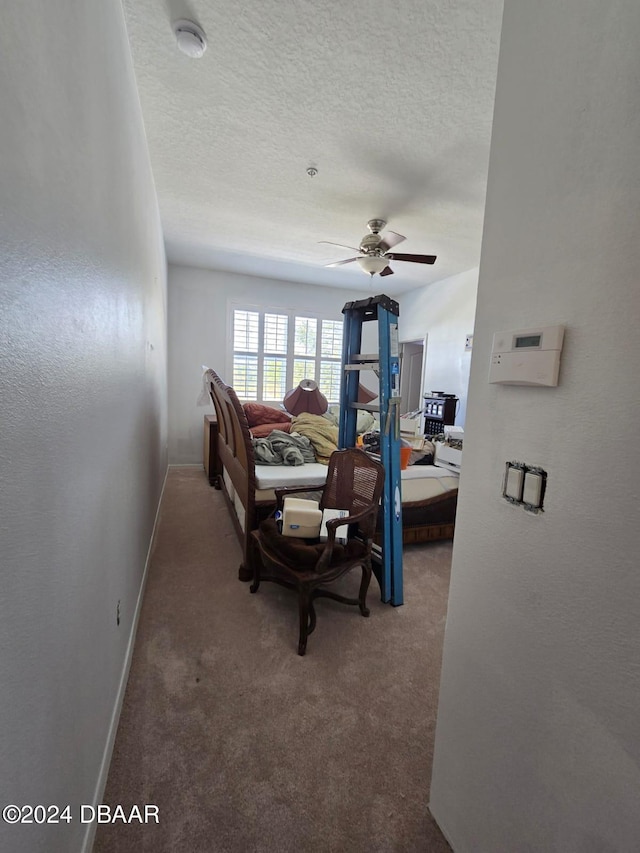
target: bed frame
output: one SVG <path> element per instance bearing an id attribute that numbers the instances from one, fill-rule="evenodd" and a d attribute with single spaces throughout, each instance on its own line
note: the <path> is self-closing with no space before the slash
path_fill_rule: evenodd
<path id="1" fill-rule="evenodd" d="M 258 557 L 254 552 L 250 533 L 273 511 L 275 500 L 256 500 L 255 460 L 250 430 L 243 407 L 233 388 L 225 383 L 215 371 L 208 369 L 204 377 L 215 409 L 217 421 L 217 462 L 220 472 L 212 485 L 221 490 L 228 505 L 243 552 L 239 573 L 240 580 L 249 581 L 253 578 L 252 561 Z M 421 501 L 403 504 L 403 544 L 453 538 L 458 489 L 453 489 L 444 494 Z M 244 526 L 240 521 L 237 514 L 240 507 L 244 515 Z"/>

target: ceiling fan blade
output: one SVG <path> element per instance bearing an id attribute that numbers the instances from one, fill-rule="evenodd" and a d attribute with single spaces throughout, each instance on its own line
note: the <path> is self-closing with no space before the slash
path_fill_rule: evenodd
<path id="1" fill-rule="evenodd" d="M 320 243 L 337 246 L 343 248 L 349 249 L 358 252 L 360 251 L 359 248 L 343 244 L 339 244 L 334 242 L 328 241 L 317 241 Z"/>
<path id="2" fill-rule="evenodd" d="M 382 270 L 379 274 L 380 276 L 384 276 L 392 274 L 394 274 L 393 269 L 392 271 L 391 267 L 387 266 L 386 268 Z"/>
<path id="3" fill-rule="evenodd" d="M 417 263 L 428 264 L 433 264 L 436 260 L 437 256 L 431 255 L 410 254 L 394 253 L 389 254 L 390 259 L 399 260 Z"/>
<path id="4" fill-rule="evenodd" d="M 353 257 L 345 260 L 342 260 L 334 262 L 327 264 L 323 265 L 326 267 L 334 267 L 350 263 L 357 260 L 357 257 Z"/>
<path id="5" fill-rule="evenodd" d="M 387 231 L 378 245 L 378 248 L 382 250 L 385 254 L 389 249 L 407 239 L 404 236 L 392 231 Z"/>

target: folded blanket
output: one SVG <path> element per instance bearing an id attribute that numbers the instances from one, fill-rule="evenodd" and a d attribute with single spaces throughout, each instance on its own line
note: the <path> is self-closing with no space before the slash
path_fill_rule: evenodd
<path id="1" fill-rule="evenodd" d="M 306 413 L 293 417 L 291 427 L 292 431 L 308 438 L 314 448 L 317 461 L 326 464 L 334 451 L 338 449 L 338 427 L 334 426 L 325 417 Z"/>
<path id="2" fill-rule="evenodd" d="M 307 462 L 315 462 L 316 458 L 314 450 L 309 439 L 301 435 L 288 434 L 280 430 L 274 429 L 267 438 L 260 438 L 252 440 L 256 464 L 273 465 L 287 465 L 294 466 L 301 465 Z"/>

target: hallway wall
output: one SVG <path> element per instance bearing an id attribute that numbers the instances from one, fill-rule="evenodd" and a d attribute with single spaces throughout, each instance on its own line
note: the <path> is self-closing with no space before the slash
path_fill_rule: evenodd
<path id="1" fill-rule="evenodd" d="M 571 853 L 636 850 L 640 836 L 638 710 L 640 690 L 638 603 L 640 599 L 638 503 L 640 383 L 636 352 L 640 319 L 638 229 L 640 218 L 640 5 L 634 0 L 613 0 L 609 3 L 506 0 L 502 34 L 469 397 L 436 740 L 430 808 L 458 853 L 536 851 Z M 488 385 L 488 369 L 493 332 L 560 323 L 567 327 L 558 388 Z M 544 512 L 535 516 L 501 498 L 505 461 L 514 459 L 543 467 L 548 473 Z"/>
<path id="2" fill-rule="evenodd" d="M 0 308 L 0 390 L 2 426 L 0 433 L 0 530 L 2 542 L 0 613 L 0 797 L 3 804 L 71 804 L 71 822 L 14 826 L 0 821 L 0 849 L 17 853 L 70 853 L 89 843 L 92 825 L 80 823 L 79 807 L 101 796 L 136 609 L 166 466 L 166 264 L 155 194 L 120 0 L 53 3 L 24 0 L 4 6 L 0 35 Z"/>

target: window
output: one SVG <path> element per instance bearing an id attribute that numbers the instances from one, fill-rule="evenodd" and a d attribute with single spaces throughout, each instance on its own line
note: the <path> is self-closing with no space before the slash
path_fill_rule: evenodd
<path id="1" fill-rule="evenodd" d="M 257 355 L 252 355 L 258 348 L 259 313 L 251 311 L 235 311 L 233 336 L 234 344 L 233 386 L 239 396 L 249 399 L 256 399 L 258 372 L 258 362 Z"/>
<path id="2" fill-rule="evenodd" d="M 340 392 L 343 320 L 329 320 L 282 311 L 264 311 L 238 308 L 232 310 L 233 371 L 232 378 L 233 386 L 240 399 L 280 404 L 286 392 L 305 378 L 316 380 L 320 390 L 331 404 L 338 403 Z"/>

